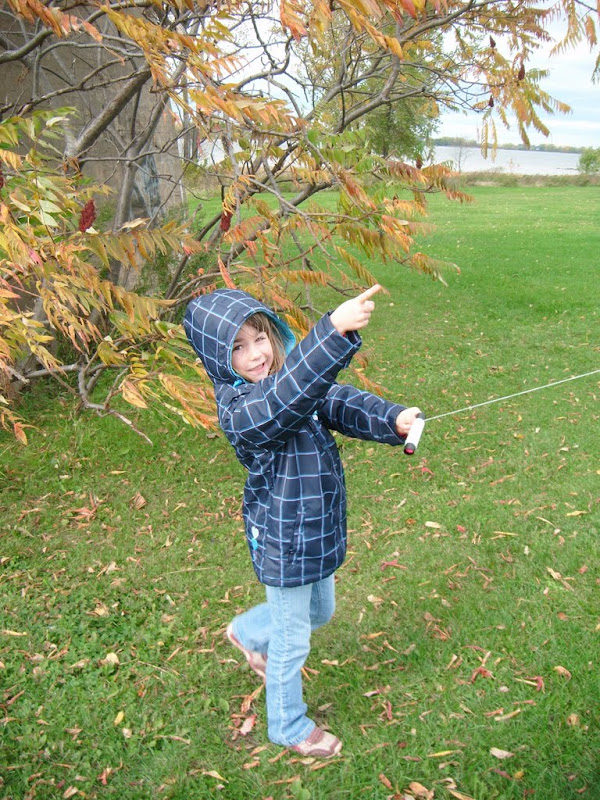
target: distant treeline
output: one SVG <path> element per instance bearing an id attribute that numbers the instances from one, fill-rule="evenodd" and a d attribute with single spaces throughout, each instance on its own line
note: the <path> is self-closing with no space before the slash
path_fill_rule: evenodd
<path id="1" fill-rule="evenodd" d="M 509 150 L 551 152 L 574 153 L 582 153 L 585 148 L 581 147 L 559 146 L 548 144 L 533 145 L 529 147 L 522 144 L 509 144 L 499 144 L 496 149 Z M 430 140 L 433 146 L 464 147 L 469 147 L 480 148 L 480 143 L 475 140 L 458 137 L 441 137 Z"/>

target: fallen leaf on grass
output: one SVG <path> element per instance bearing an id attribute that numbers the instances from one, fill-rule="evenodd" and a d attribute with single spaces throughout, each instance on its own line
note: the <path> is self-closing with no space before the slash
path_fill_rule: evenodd
<path id="1" fill-rule="evenodd" d="M 93 520 L 101 502 L 98 498 L 90 494 L 90 507 L 84 506 L 72 510 L 72 512 L 78 522 L 86 524 Z"/>
<path id="2" fill-rule="evenodd" d="M 490 771 L 509 780 L 514 780 L 513 776 L 512 776 L 507 772 L 504 770 L 502 770 L 495 768 Z"/>
<path id="3" fill-rule="evenodd" d="M 574 591 L 573 587 L 568 583 L 568 579 L 562 577 L 561 573 L 557 572 L 551 568 L 547 566 L 547 571 L 554 579 L 562 584 L 566 589 L 570 591 Z"/>
<path id="4" fill-rule="evenodd" d="M 118 655 L 113 652 L 109 652 L 104 658 L 99 660 L 99 665 L 104 666 L 110 666 L 115 667 L 120 665 L 120 661 Z"/>
<path id="5" fill-rule="evenodd" d="M 386 777 L 384 773 L 380 773 L 378 777 L 380 781 L 387 789 L 392 790 L 393 790 L 393 786 L 390 780 Z"/>
<path id="6" fill-rule="evenodd" d="M 408 570 L 408 567 L 404 565 L 398 563 L 397 558 L 392 561 L 383 561 L 380 566 L 380 568 L 382 571 L 388 567 L 392 567 L 404 570 Z"/>
<path id="7" fill-rule="evenodd" d="M 384 602 L 383 598 L 381 598 L 371 594 L 367 598 L 368 601 L 373 604 L 377 609 Z"/>
<path id="8" fill-rule="evenodd" d="M 213 770 L 208 770 L 210 771 L 203 770 L 201 775 L 214 778 L 214 779 L 228 783 L 228 780 L 222 777 L 217 771 Z"/>
<path id="9" fill-rule="evenodd" d="M 65 800 L 67 800 L 71 798 L 79 793 L 79 791 L 76 787 L 72 786 L 71 786 L 66 789 L 62 796 Z"/>
<path id="10" fill-rule="evenodd" d="M 263 690 L 264 684 L 261 684 L 249 695 L 245 697 L 240 709 L 242 714 L 247 714 L 252 704 L 259 696 Z"/>
<path id="11" fill-rule="evenodd" d="M 513 757 L 515 753 L 493 747 L 490 750 L 490 754 L 499 759 L 505 759 Z"/>
<path id="12" fill-rule="evenodd" d="M 566 721 L 568 726 L 571 727 L 578 727 L 580 724 L 580 718 L 578 714 L 574 713 L 570 714 Z"/>
<path id="13" fill-rule="evenodd" d="M 29 634 L 26 632 L 19 632 L 7 629 L 2 629 L 1 633 L 4 635 L 10 636 L 19 637 L 27 636 Z"/>
<path id="14" fill-rule="evenodd" d="M 433 790 L 430 790 L 418 782 L 414 781 L 409 784 L 409 791 L 417 798 L 422 798 L 422 800 L 433 800 L 434 794 Z"/>
<path id="15" fill-rule="evenodd" d="M 433 529 L 441 529 L 442 525 L 439 523 L 432 521 L 427 521 L 424 523 L 426 528 L 427 527 Z"/>
<path id="16" fill-rule="evenodd" d="M 139 510 L 143 508 L 147 504 L 147 500 L 137 491 L 130 503 L 133 509 Z"/>
<path id="17" fill-rule="evenodd" d="M 94 616 L 102 618 L 106 617 L 110 615 L 110 610 L 105 604 L 100 601 L 96 600 L 95 608 L 91 611 L 85 613 L 90 616 Z"/>
<path id="18" fill-rule="evenodd" d="M 90 659 L 86 658 L 84 659 L 79 660 L 81 661 L 76 662 L 68 667 L 70 669 L 82 669 L 86 667 L 89 663 Z"/>
<path id="19" fill-rule="evenodd" d="M 109 778 L 113 771 L 113 768 L 108 767 L 103 770 L 103 772 L 98 776 L 98 780 L 102 783 L 102 785 L 106 786 L 108 782 L 108 778 Z"/>
<path id="20" fill-rule="evenodd" d="M 470 679 L 470 683 L 474 683 L 478 676 L 479 677 L 488 678 L 493 679 L 493 675 L 486 667 L 480 666 L 474 670 L 472 674 Z"/>
<path id="21" fill-rule="evenodd" d="M 558 665 L 553 668 L 560 676 L 565 678 L 569 680 L 573 677 L 570 671 L 562 666 Z"/>
<path id="22" fill-rule="evenodd" d="M 474 800 L 474 798 L 459 791 L 451 789 L 448 789 L 449 793 L 458 800 Z"/>
<path id="23" fill-rule="evenodd" d="M 522 712 L 522 709 L 516 709 L 516 710 L 500 716 L 496 716 L 495 719 L 497 721 L 506 721 L 516 716 Z"/>
<path id="24" fill-rule="evenodd" d="M 239 730 L 240 735 L 245 736 L 252 731 L 256 723 L 257 715 L 253 714 L 245 719 L 242 725 Z"/>

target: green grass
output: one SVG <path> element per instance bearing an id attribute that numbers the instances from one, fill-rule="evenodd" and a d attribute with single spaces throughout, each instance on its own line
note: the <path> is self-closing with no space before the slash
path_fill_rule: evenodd
<path id="1" fill-rule="evenodd" d="M 0 628 L 1 723 L 0 798 L 230 798 L 389 798 L 419 782 L 441 800 L 464 796 L 484 800 L 600 798 L 599 663 L 600 623 L 598 549 L 600 509 L 599 380 L 596 376 L 429 423 L 415 457 L 371 443 L 340 440 L 348 482 L 350 553 L 338 576 L 338 607 L 334 621 L 314 637 L 305 694 L 312 714 L 344 739 L 343 757 L 327 764 L 298 760 L 267 742 L 263 694 L 247 709 L 242 705 L 258 684 L 221 636 L 230 616 L 263 598 L 247 558 L 240 511 L 243 473 L 224 437 L 181 428 L 157 411 L 137 419 L 156 443 L 151 447 L 113 420 L 75 415 L 63 397 L 38 389 L 25 398 L 22 413 L 37 422 L 26 449 L 6 437 L 0 440 L 1 589 L 4 612 Z M 391 294 L 378 296 L 377 311 L 364 337 L 370 376 L 385 386 L 390 397 L 421 406 L 430 416 L 598 368 L 599 200 L 598 188 L 475 188 L 473 205 L 453 205 L 435 197 L 431 209 L 438 233 L 422 243 L 429 253 L 460 264 L 461 274 L 447 273 L 448 289 L 394 265 L 370 265 Z M 242 720 L 255 712 L 257 724 L 245 738 L 238 733 Z M 490 753 L 492 747 L 514 754 L 503 761 Z"/>

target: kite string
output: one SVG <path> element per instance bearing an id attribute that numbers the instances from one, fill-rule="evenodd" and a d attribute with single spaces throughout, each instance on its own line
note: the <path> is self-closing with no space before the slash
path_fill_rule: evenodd
<path id="1" fill-rule="evenodd" d="M 454 415 L 477 408 L 510 399 L 516 397 L 562 384 L 600 373 L 600 368 L 592 371 L 553 382 L 542 386 L 530 388 L 525 390 L 479 403 L 471 405 L 452 411 L 446 412 L 433 416 L 427 417 L 426 421 L 428 422 L 448 416 Z"/>

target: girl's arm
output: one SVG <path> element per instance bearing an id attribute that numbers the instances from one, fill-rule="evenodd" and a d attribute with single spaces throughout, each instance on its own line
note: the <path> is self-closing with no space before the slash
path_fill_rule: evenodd
<path id="1" fill-rule="evenodd" d="M 330 388 L 323 403 L 319 409 L 319 415 L 327 427 L 354 438 L 376 441 L 392 445 L 404 444 L 405 435 L 399 433 L 396 423 L 397 418 L 406 409 L 402 405 L 389 402 L 378 396 L 358 389 L 350 385 L 333 384 Z"/>
<path id="2" fill-rule="evenodd" d="M 291 352 L 278 372 L 256 383 L 235 387 L 223 384 L 218 387 L 216 393 L 220 424 L 232 444 L 255 448 L 274 447 L 282 444 L 300 429 L 308 417 L 320 408 L 337 375 L 348 363 L 361 344 L 360 335 L 350 330 L 346 336 L 339 333 L 332 323 L 330 315 L 321 318 L 307 336 Z"/>

